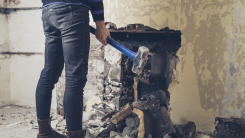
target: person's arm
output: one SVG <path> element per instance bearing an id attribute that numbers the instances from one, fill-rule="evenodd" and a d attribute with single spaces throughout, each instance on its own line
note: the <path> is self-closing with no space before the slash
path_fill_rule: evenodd
<path id="1" fill-rule="evenodd" d="M 92 12 L 93 19 L 96 24 L 96 31 L 95 33 L 96 37 L 102 44 L 107 45 L 107 41 L 106 38 L 111 36 L 110 35 L 110 34 L 108 30 L 105 26 L 104 19 L 104 13 L 103 0 L 90 0 L 91 14 Z"/>

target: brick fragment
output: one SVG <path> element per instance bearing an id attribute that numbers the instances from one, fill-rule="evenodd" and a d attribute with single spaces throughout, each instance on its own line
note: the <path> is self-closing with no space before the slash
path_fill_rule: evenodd
<path id="1" fill-rule="evenodd" d="M 129 103 L 125 105 L 119 112 L 112 116 L 111 122 L 115 124 L 117 124 L 123 120 L 130 115 L 131 115 L 132 111 L 131 105 Z"/>
<path id="2" fill-rule="evenodd" d="M 136 138 L 144 138 L 145 133 L 145 129 L 144 125 L 145 127 L 144 122 L 144 115 L 143 111 L 142 111 L 138 109 L 134 108 L 133 111 L 133 113 L 137 114 L 140 120 L 140 122 L 138 130 L 138 137 Z"/>

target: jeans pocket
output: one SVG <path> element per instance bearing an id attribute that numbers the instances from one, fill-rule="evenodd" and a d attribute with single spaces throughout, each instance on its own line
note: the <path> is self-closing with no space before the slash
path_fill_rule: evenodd
<path id="1" fill-rule="evenodd" d="M 72 12 L 73 16 L 73 23 L 84 24 L 85 21 L 84 16 L 84 7 L 82 6 L 73 6 L 73 14 Z"/>
<path id="2" fill-rule="evenodd" d="M 73 20 L 72 11 L 71 6 L 61 6 L 63 7 L 59 7 L 51 8 L 50 11 L 50 19 L 51 23 L 53 23 L 57 28 L 63 30 L 61 29 L 65 29 L 67 28 L 72 24 Z"/>
<path id="3" fill-rule="evenodd" d="M 48 30 L 49 23 L 47 19 L 47 10 L 46 9 L 42 9 L 42 13 L 41 20 L 42 18 L 43 28 L 43 29 L 45 33 L 47 29 Z"/>

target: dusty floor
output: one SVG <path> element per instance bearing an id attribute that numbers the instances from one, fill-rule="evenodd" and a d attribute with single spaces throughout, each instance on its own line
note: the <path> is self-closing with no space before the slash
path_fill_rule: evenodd
<path id="1" fill-rule="evenodd" d="M 6 106 L 4 107 L 0 107 L 0 134 L 1 138 L 34 138 L 37 136 L 38 130 L 38 125 L 36 119 L 36 113 L 35 108 L 31 108 L 16 106 Z M 57 115 L 54 109 L 53 111 L 52 109 L 51 113 L 53 117 L 53 121 L 51 123 L 54 129 L 60 133 L 64 133 L 65 131 L 65 121 L 62 116 Z"/>
<path id="2" fill-rule="evenodd" d="M 7 106 L 3 107 L 0 107 L 0 137 L 3 138 L 36 138 L 38 131 L 38 125 L 36 119 L 36 112 L 35 108 L 31 108 L 18 106 Z M 53 120 L 51 122 L 52 127 L 57 131 L 64 134 L 65 132 L 65 121 L 63 117 L 59 115 L 57 115 L 55 110 L 51 110 L 51 115 L 53 116 Z M 198 135 L 198 137 L 196 138 L 210 138 L 209 136 L 205 135 Z M 90 137 L 91 136 L 86 136 L 86 138 Z"/>

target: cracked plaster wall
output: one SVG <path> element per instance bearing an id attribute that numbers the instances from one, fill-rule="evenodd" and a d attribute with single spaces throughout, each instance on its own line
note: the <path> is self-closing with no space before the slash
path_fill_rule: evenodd
<path id="1" fill-rule="evenodd" d="M 181 1 L 180 29 L 182 33 L 182 45 L 177 54 L 180 60 L 177 66 L 175 75 L 176 79 L 170 86 L 171 100 L 171 107 L 172 109 L 171 116 L 174 121 L 179 123 L 191 120 L 197 124 L 197 130 L 206 131 L 211 132 L 214 128 L 214 116 L 233 116 L 240 117 L 242 112 L 242 107 L 244 100 L 244 63 L 244 29 L 245 4 L 239 0 L 230 1 L 226 0 L 213 1 L 209 0 L 201 0 L 199 1 Z"/>
<path id="2" fill-rule="evenodd" d="M 171 29 L 180 30 L 182 33 L 182 44 L 177 54 L 179 61 L 175 71 L 175 79 L 170 85 L 169 90 L 171 94 L 171 117 L 174 123 L 180 124 L 189 121 L 194 121 L 197 126 L 197 130 L 211 132 L 214 130 L 214 118 L 217 116 L 235 116 L 240 117 L 242 114 L 242 108 L 244 100 L 244 78 L 245 74 L 244 69 L 244 40 L 245 23 L 244 19 L 245 13 L 245 4 L 243 0 L 179 0 L 133 0 L 129 1 L 109 0 L 104 0 L 105 10 L 105 20 L 114 23 L 119 27 L 123 27 L 128 24 L 139 23 L 158 29 L 160 29 L 168 26 Z M 28 0 L 20 0 L 19 5 L 26 7 L 31 6 L 35 7 L 41 5 L 41 3 Z M 19 16 L 25 16 L 24 12 L 19 12 Z M 37 19 L 41 18 L 39 13 L 38 17 L 32 16 L 32 18 Z M 32 28 L 41 31 L 41 27 Z M 10 6 L 19 7 L 11 3 Z M 40 33 L 37 38 L 42 37 Z"/>
<path id="3" fill-rule="evenodd" d="M 122 27 L 132 23 L 141 23 L 157 29 L 160 29 L 168 26 L 171 29 L 179 30 L 182 32 L 181 41 L 181 47 L 177 54 L 179 60 L 175 72 L 175 79 L 170 85 L 169 90 L 171 94 L 171 113 L 172 122 L 180 124 L 189 121 L 195 121 L 198 131 L 212 132 L 214 129 L 214 118 L 217 116 L 232 116 L 241 117 L 243 112 L 242 109 L 244 101 L 244 78 L 245 74 L 244 55 L 245 19 L 245 2 L 241 0 L 157 0 L 153 1 L 149 0 L 133 0 L 129 1 L 107 0 L 105 2 L 106 21 L 116 23 L 117 27 Z"/>

